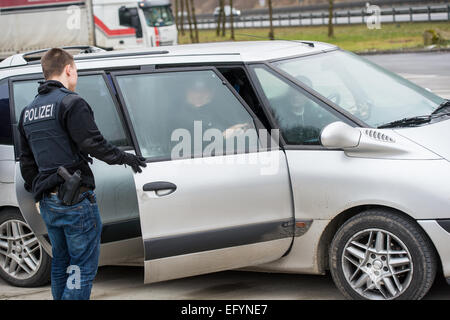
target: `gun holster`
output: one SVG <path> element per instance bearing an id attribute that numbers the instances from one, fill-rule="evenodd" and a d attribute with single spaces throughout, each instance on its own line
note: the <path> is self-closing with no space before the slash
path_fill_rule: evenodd
<path id="1" fill-rule="evenodd" d="M 64 205 L 70 206 L 74 205 L 79 202 L 80 189 L 81 185 L 81 173 L 79 169 L 71 176 L 68 171 L 63 167 L 59 167 L 57 173 L 66 181 L 62 184 L 61 184 L 58 190 L 58 198 L 62 201 Z"/>

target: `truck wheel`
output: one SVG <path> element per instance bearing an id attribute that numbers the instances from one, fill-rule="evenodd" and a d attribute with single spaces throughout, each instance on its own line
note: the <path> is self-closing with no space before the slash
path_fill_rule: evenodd
<path id="1" fill-rule="evenodd" d="M 336 285 L 346 298 L 379 300 L 404 299 L 412 300 L 421 299 L 429 290 L 434 282 L 437 266 L 437 259 L 434 249 L 423 230 L 412 220 L 385 209 L 370 209 L 353 217 L 343 224 L 336 233 L 329 249 L 330 268 L 333 279 Z"/>
<path id="2" fill-rule="evenodd" d="M 0 214 L 0 276 L 7 282 L 12 285 L 20 287 L 35 287 L 47 284 L 50 280 L 51 266 L 51 258 L 43 249 L 37 238 L 31 230 L 18 210 L 12 209 L 5 209 Z"/>

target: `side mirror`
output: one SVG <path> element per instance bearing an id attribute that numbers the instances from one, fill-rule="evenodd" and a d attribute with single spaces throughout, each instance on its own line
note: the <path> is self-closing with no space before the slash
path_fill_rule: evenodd
<path id="1" fill-rule="evenodd" d="M 140 20 L 138 15 L 133 14 L 132 16 L 131 14 L 131 26 L 136 29 L 140 27 Z"/>
<path id="2" fill-rule="evenodd" d="M 348 125 L 343 122 L 338 121 L 330 124 L 323 129 L 321 133 L 320 138 L 321 142 L 324 147 L 329 148 L 346 149 L 355 148 L 359 145 L 361 137 L 361 131 Z"/>
<path id="3" fill-rule="evenodd" d="M 119 9 L 119 24 L 123 26 L 131 26 L 131 14 L 129 9 L 124 6 L 121 6 Z"/>
<path id="4" fill-rule="evenodd" d="M 143 34 L 142 33 L 142 29 L 137 9 L 135 8 L 128 8 L 122 5 L 119 9 L 119 23 L 121 26 L 125 26 L 134 28 L 136 31 L 136 37 L 138 38 L 142 38 Z"/>
<path id="5" fill-rule="evenodd" d="M 416 143 L 408 139 L 401 136 L 391 129 L 361 128 L 354 128 L 342 122 L 334 122 L 325 127 L 322 131 L 320 137 L 321 143 L 324 147 L 332 149 L 340 149 L 344 151 L 347 156 L 362 157 L 382 159 L 436 159 L 436 154 L 431 153 Z"/>

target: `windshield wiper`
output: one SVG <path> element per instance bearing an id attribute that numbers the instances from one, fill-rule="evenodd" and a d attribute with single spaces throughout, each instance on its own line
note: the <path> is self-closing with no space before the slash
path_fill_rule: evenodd
<path id="1" fill-rule="evenodd" d="M 437 114 L 444 109 L 448 107 L 450 107 L 450 100 L 447 100 L 445 101 L 438 106 L 438 108 L 433 111 L 431 115 L 433 115 Z"/>
<path id="2" fill-rule="evenodd" d="M 450 112 L 442 112 L 444 113 L 437 112 L 439 113 L 423 116 L 412 117 L 410 118 L 406 118 L 388 123 L 377 127 L 380 129 L 387 128 L 400 127 L 404 127 L 418 125 L 431 122 L 431 120 L 445 116 L 450 116 Z M 446 105 L 450 107 L 450 104 Z"/>
<path id="3" fill-rule="evenodd" d="M 408 118 L 406 118 L 388 123 L 377 127 L 380 128 L 378 129 L 397 127 L 409 126 L 427 123 L 431 121 L 432 117 L 431 115 L 426 115 L 428 116 L 420 116 Z"/>
<path id="4" fill-rule="evenodd" d="M 450 115 L 450 112 L 440 112 L 444 109 L 450 107 L 450 100 L 446 100 L 438 106 L 430 115 L 419 116 L 407 118 L 390 122 L 377 127 L 380 129 L 387 128 L 412 126 L 427 123 L 436 118 L 441 118 L 439 117 Z"/>

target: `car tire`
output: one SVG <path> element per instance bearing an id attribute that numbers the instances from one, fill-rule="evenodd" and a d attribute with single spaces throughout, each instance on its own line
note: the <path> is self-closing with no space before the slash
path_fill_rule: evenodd
<path id="1" fill-rule="evenodd" d="M 370 209 L 351 218 L 342 225 L 335 235 L 329 249 L 329 256 L 330 270 L 335 284 L 345 297 L 349 299 L 366 299 L 373 300 L 384 299 L 388 300 L 397 299 L 417 300 L 423 298 L 433 284 L 437 269 L 437 256 L 434 248 L 424 231 L 412 219 L 385 209 Z"/>
<path id="2" fill-rule="evenodd" d="M 36 287 L 48 284 L 50 280 L 51 270 L 51 258 L 45 251 L 25 221 L 18 209 L 4 209 L 0 214 L 0 244 L 4 244 L 0 248 L 0 277 L 13 286 L 22 287 Z M 13 233 L 21 235 L 14 237 Z M 12 254 L 17 259 L 11 259 Z M 6 243 L 9 247 L 6 249 Z"/>

